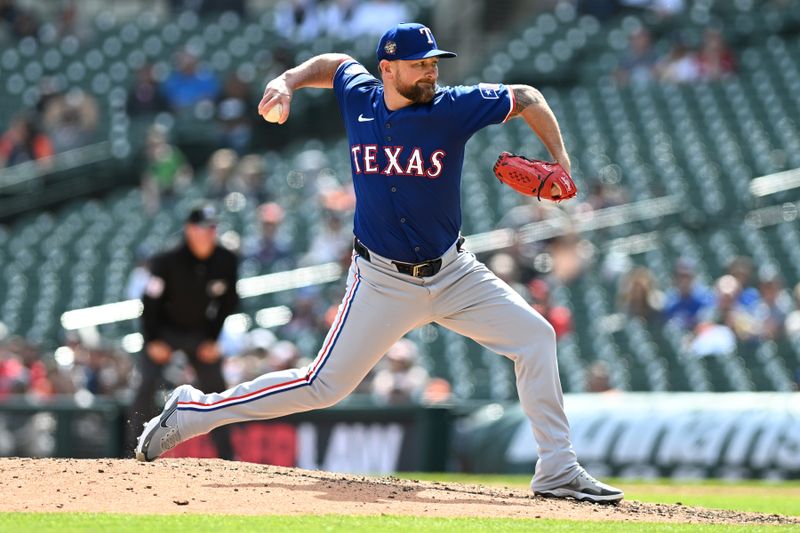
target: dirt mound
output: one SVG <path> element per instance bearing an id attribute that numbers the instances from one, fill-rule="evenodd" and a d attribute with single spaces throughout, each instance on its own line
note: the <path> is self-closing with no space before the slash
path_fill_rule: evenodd
<path id="1" fill-rule="evenodd" d="M 745 513 L 626 501 L 616 506 L 596 505 L 571 501 L 535 498 L 528 491 L 461 484 L 402 480 L 391 477 L 367 477 L 216 460 L 167 459 L 149 463 L 139 463 L 132 460 L 30 459 L 0 459 L 0 484 L 15 497 L 0 499 L 0 512 L 15 511 L 42 512 L 49 511 L 165 514 L 188 513 L 249 515 L 256 514 L 292 515 L 303 514 L 462 516 L 697 523 L 800 524 L 800 519 L 776 515 Z"/>

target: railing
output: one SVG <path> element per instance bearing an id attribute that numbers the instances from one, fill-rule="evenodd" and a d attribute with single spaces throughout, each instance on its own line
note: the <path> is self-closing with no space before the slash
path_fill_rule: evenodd
<path id="1" fill-rule="evenodd" d="M 35 182 L 39 179 L 56 172 L 62 171 L 107 160 L 112 158 L 111 144 L 108 140 L 56 154 L 50 157 L 35 161 L 30 161 L 9 167 L 0 170 L 0 193 L 8 193 L 24 185 Z"/>
<path id="2" fill-rule="evenodd" d="M 750 191 L 753 196 L 761 197 L 800 187 L 800 169 L 793 169 L 756 178 L 751 181 L 750 187 Z"/>
<path id="3" fill-rule="evenodd" d="M 586 231 L 677 213 L 682 208 L 676 197 L 665 197 L 597 210 L 593 213 L 583 213 L 572 219 L 566 218 L 555 221 L 543 221 L 527 225 L 520 229 L 521 238 L 526 242 L 542 240 L 565 234 L 573 230 Z M 333 262 L 287 271 L 245 278 L 237 281 L 237 292 L 242 299 L 331 282 L 339 279 L 343 271 L 339 264 Z M 61 315 L 61 324 L 68 331 L 139 318 L 142 312 L 142 302 L 137 299 L 67 311 Z M 510 229 L 501 229 L 466 237 L 466 246 L 476 254 L 506 248 L 512 244 L 515 231 Z M 267 308 L 259 312 L 269 311 L 274 308 Z M 263 321 L 278 325 L 273 321 Z"/>
<path id="4" fill-rule="evenodd" d="M 466 247 L 473 252 L 481 253 L 508 248 L 517 240 L 526 243 L 541 241 L 573 232 L 582 233 L 680 213 L 684 207 L 678 196 L 666 196 L 618 206 L 528 224 L 519 229 L 499 229 L 466 237 Z M 237 284 L 237 291 L 241 298 L 247 298 L 331 282 L 340 278 L 343 269 L 336 263 L 328 263 L 309 267 L 240 279 Z M 61 316 L 62 325 L 67 331 L 138 318 L 142 312 L 141 300 L 129 300 L 121 302 L 68 311 Z M 753 179 L 751 191 L 754 196 L 765 196 L 800 186 L 800 168 Z M 800 210 L 800 203 L 755 209 L 746 215 L 745 220 L 759 227 L 776 224 L 786 220 L 787 205 L 793 205 L 795 216 Z M 273 307 L 262 310 L 265 317 Z M 278 322 L 265 320 L 264 322 L 279 326 Z M 0 174 L 0 188 L 3 182 Z M 278 314 L 285 318 L 285 313 Z"/>

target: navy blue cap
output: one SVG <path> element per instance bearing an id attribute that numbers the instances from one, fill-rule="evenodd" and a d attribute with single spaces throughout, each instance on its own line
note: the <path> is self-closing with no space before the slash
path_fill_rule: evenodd
<path id="1" fill-rule="evenodd" d="M 383 34 L 379 42 L 376 52 L 378 61 L 383 60 L 413 60 L 434 57 L 455 57 L 456 53 L 438 49 L 435 39 L 430 29 L 420 23 L 400 23 Z"/>

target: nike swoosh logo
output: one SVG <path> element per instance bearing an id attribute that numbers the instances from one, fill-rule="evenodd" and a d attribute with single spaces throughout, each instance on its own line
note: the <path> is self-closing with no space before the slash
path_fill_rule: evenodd
<path id="1" fill-rule="evenodd" d="M 358 121 L 361 122 L 366 122 L 375 120 L 374 117 L 370 118 L 366 118 L 362 115 L 364 114 L 360 114 L 358 118 Z"/>

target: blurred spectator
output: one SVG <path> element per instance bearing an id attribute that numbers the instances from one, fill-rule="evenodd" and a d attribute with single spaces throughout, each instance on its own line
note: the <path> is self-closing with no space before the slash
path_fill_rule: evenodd
<path id="1" fill-rule="evenodd" d="M 249 154 L 240 158 L 239 163 L 235 172 L 235 178 L 233 189 L 258 202 L 263 202 L 267 200 L 269 196 L 266 183 L 267 173 L 266 165 L 263 157 L 256 154 Z"/>
<path id="2" fill-rule="evenodd" d="M 0 399 L 10 394 L 21 394 L 48 397 L 61 394 L 73 394 L 77 391 L 83 390 L 100 395 L 115 395 L 128 390 L 130 385 L 128 380 L 132 373 L 129 356 L 109 346 L 89 346 L 77 336 L 66 340 L 66 345 L 61 347 L 53 354 L 44 352 L 38 347 L 19 337 L 11 337 L 0 341 Z"/>
<path id="3" fill-rule="evenodd" d="M 139 246 L 135 252 L 136 264 L 130 273 L 126 284 L 125 295 L 127 299 L 140 299 L 143 295 L 148 281 L 150 277 L 149 270 L 150 251 L 145 246 Z"/>
<path id="4" fill-rule="evenodd" d="M 307 251 L 300 260 L 302 265 L 315 265 L 333 261 L 339 261 L 343 255 L 350 255 L 353 244 L 353 237 L 351 228 L 343 223 L 342 215 L 326 208 L 323 213 L 322 228 L 316 231 Z"/>
<path id="5" fill-rule="evenodd" d="M 737 344 L 736 336 L 734 332 L 726 325 L 713 322 L 705 322 L 698 325 L 695 331 L 695 335 L 689 340 L 689 353 L 696 357 L 700 358 L 710 356 L 726 356 L 735 352 Z"/>
<path id="6" fill-rule="evenodd" d="M 0 0 L 0 19 L 16 39 L 21 39 L 25 37 L 36 37 L 40 25 L 32 12 L 26 9 L 20 8 L 17 4 L 16 0 Z"/>
<path id="7" fill-rule="evenodd" d="M 756 341 L 760 333 L 759 323 L 755 315 L 755 307 L 746 307 L 741 302 L 742 287 L 738 279 L 731 275 L 723 275 L 716 282 L 714 288 L 716 296 L 716 306 L 711 317 L 712 321 L 729 327 L 738 339 L 744 341 Z"/>
<path id="8" fill-rule="evenodd" d="M 600 360 L 596 360 L 586 368 L 586 392 L 593 393 L 597 393 L 613 391 L 614 389 L 610 381 L 610 372 L 607 362 Z"/>
<path id="9" fill-rule="evenodd" d="M 93 36 L 90 24 L 80 15 L 78 7 L 79 5 L 76 0 L 63 0 L 56 19 L 55 25 L 59 41 L 68 36 L 73 36 L 77 38 L 82 42 L 90 41 Z"/>
<path id="10" fill-rule="evenodd" d="M 674 320 L 685 330 L 692 331 L 705 315 L 711 311 L 715 302 L 713 293 L 707 288 L 695 282 L 696 275 L 694 262 L 686 258 L 681 258 L 675 263 L 674 276 L 674 287 L 668 291 L 664 307 L 664 316 L 666 320 Z"/>
<path id="11" fill-rule="evenodd" d="M 531 306 L 545 318 L 553 327 L 558 339 L 574 330 L 571 312 L 569 309 L 563 306 L 551 306 L 550 291 L 548 284 L 542 279 L 535 279 L 528 284 L 528 290 L 531 300 Z"/>
<path id="12" fill-rule="evenodd" d="M 618 293 L 618 305 L 620 310 L 630 316 L 641 318 L 649 322 L 659 318 L 664 304 L 664 294 L 658 290 L 655 279 L 648 268 L 639 266 L 631 269 L 622 280 Z"/>
<path id="13" fill-rule="evenodd" d="M 178 112 L 186 110 L 203 101 L 215 101 L 220 92 L 220 84 L 214 73 L 198 64 L 198 59 L 193 53 L 184 50 L 177 53 L 174 60 L 174 68 L 162 85 L 163 94 L 172 110 Z"/>
<path id="14" fill-rule="evenodd" d="M 657 57 L 652 45 L 652 39 L 649 31 L 643 27 L 635 30 L 630 34 L 629 41 L 629 49 L 623 57 L 615 73 L 615 78 L 620 85 L 637 84 L 647 83 L 652 79 L 653 69 L 657 61 Z"/>
<path id="15" fill-rule="evenodd" d="M 331 0 L 326 8 L 321 5 L 321 13 L 322 25 L 327 35 L 331 37 L 338 38 L 344 35 L 352 36 L 356 34 L 353 25 L 357 4 L 357 0 Z"/>
<path id="16" fill-rule="evenodd" d="M 702 79 L 709 81 L 719 80 L 732 74 L 735 70 L 736 64 L 733 52 L 727 45 L 720 30 L 715 28 L 708 28 L 704 33 L 704 38 L 703 43 L 698 55 L 699 74 Z"/>
<path id="17" fill-rule="evenodd" d="M 431 378 L 428 382 L 422 394 L 422 402 L 426 404 L 435 404 L 445 402 L 451 399 L 452 393 L 452 388 L 449 382 L 443 378 Z"/>
<path id="18" fill-rule="evenodd" d="M 727 268 L 727 273 L 733 276 L 739 282 L 740 290 L 737 297 L 738 303 L 749 311 L 754 312 L 759 303 L 760 298 L 758 290 L 752 285 L 753 272 L 754 268 L 752 259 L 746 256 L 736 256 L 729 264 Z"/>
<path id="19" fill-rule="evenodd" d="M 618 0 L 577 0 L 577 8 L 580 13 L 593 16 L 601 20 L 605 20 L 612 17 L 618 13 L 620 8 Z"/>
<path id="20" fill-rule="evenodd" d="M 221 148 L 214 151 L 209 159 L 207 166 L 208 170 L 208 177 L 206 186 L 208 196 L 212 198 L 218 199 L 223 197 L 233 190 L 234 172 L 239 159 L 238 154 L 233 150 L 229 148 Z"/>
<path id="21" fill-rule="evenodd" d="M 737 345 L 737 338 L 741 340 L 753 340 L 758 332 L 756 322 L 738 302 L 738 297 L 741 291 L 741 287 L 738 281 L 732 275 L 724 275 L 715 282 L 716 305 L 708 319 L 698 324 L 695 330 L 695 336 L 690 342 L 689 352 L 698 357 L 713 356 L 724 356 L 735 352 Z"/>
<path id="22" fill-rule="evenodd" d="M 674 42 L 668 55 L 657 63 L 654 68 L 655 75 L 660 81 L 670 83 L 684 83 L 697 81 L 700 77 L 700 69 L 697 56 L 681 38 Z"/>
<path id="23" fill-rule="evenodd" d="M 133 372 L 131 358 L 116 351 L 107 346 L 88 347 L 75 351 L 75 368 L 73 372 L 78 388 L 86 390 L 96 395 L 114 395 L 115 391 L 129 388 L 129 379 Z"/>
<path id="24" fill-rule="evenodd" d="M 227 350 L 225 339 L 221 336 L 221 343 L 225 354 L 232 354 L 224 359 L 223 372 L 226 383 L 230 386 L 249 381 L 272 370 L 268 358 L 269 351 L 277 341 L 277 337 L 269 330 L 262 328 L 256 328 L 246 333 L 243 345 L 238 347 L 238 354 Z"/>
<path id="25" fill-rule="evenodd" d="M 610 283 L 615 283 L 618 287 L 618 298 L 619 296 L 619 288 L 623 278 L 627 274 L 634 268 L 634 263 L 629 253 L 625 251 L 612 249 L 607 253 L 598 266 L 603 279 Z M 619 300 L 616 302 L 619 304 Z"/>
<path id="26" fill-rule="evenodd" d="M 13 339 L 8 339 L 0 343 L 0 399 L 12 394 L 21 394 L 26 392 L 28 387 L 28 372 L 21 359 L 14 349 L 13 343 Z"/>
<path id="27" fill-rule="evenodd" d="M 668 19 L 682 12 L 685 8 L 685 4 L 684 0 L 617 0 L 621 6 L 628 8 L 636 8 L 646 10 L 651 12 L 661 19 Z"/>
<path id="28" fill-rule="evenodd" d="M 154 126 L 148 133 L 145 150 L 145 167 L 142 173 L 141 186 L 145 211 L 150 215 L 154 215 L 160 208 L 163 201 L 172 199 L 173 195 L 187 186 L 193 178 L 193 172 L 185 157 L 179 149 L 167 142 L 166 134 Z"/>
<path id="29" fill-rule="evenodd" d="M 393 345 L 387 352 L 385 356 L 385 367 L 377 371 L 372 382 L 372 395 L 379 402 L 394 405 L 412 403 L 420 400 L 429 380 L 428 372 L 418 363 L 418 348 L 413 342 L 403 337 Z"/>
<path id="30" fill-rule="evenodd" d="M 52 141 L 54 149 L 57 153 L 87 145 L 93 141 L 99 118 L 99 108 L 95 97 L 80 89 L 72 89 L 48 100 L 43 113 L 43 127 L 50 137 Z"/>
<path id="31" fill-rule="evenodd" d="M 758 321 L 761 338 L 767 340 L 776 340 L 782 338 L 784 333 L 784 325 L 792 309 L 791 297 L 784 288 L 782 279 L 777 269 L 771 266 L 765 266 L 759 274 L 759 290 L 760 300 L 755 311 L 755 316 Z"/>
<path id="32" fill-rule="evenodd" d="M 233 11 L 244 17 L 246 11 L 245 0 L 169 0 L 169 5 L 173 13 L 178 13 L 182 11 L 192 11 L 201 15 L 209 15 L 229 11 Z"/>
<path id="33" fill-rule="evenodd" d="M 404 4 L 395 0 L 366 0 L 358 5 L 353 16 L 353 30 L 357 36 L 373 36 L 383 34 L 383 29 L 407 21 L 409 18 L 408 10 Z"/>
<path id="34" fill-rule="evenodd" d="M 206 167 L 208 175 L 206 183 L 207 195 L 220 200 L 233 192 L 238 192 L 257 202 L 262 202 L 269 196 L 266 187 L 266 169 L 263 157 L 256 154 L 250 154 L 240 157 L 235 150 L 228 148 L 220 148 L 213 152 Z"/>
<path id="35" fill-rule="evenodd" d="M 16 0 L 0 0 L 0 21 L 9 28 L 13 28 L 19 15 L 20 11 L 16 4 Z"/>
<path id="36" fill-rule="evenodd" d="M 128 114 L 134 117 L 143 115 L 146 116 L 153 115 L 168 109 L 167 102 L 162 93 L 158 83 L 154 76 L 152 65 L 148 64 L 137 70 L 135 80 L 133 85 L 128 92 L 126 105 Z"/>
<path id="37" fill-rule="evenodd" d="M 344 216 L 347 216 L 354 211 L 356 201 L 352 181 L 346 183 L 341 185 L 333 180 L 329 180 L 327 184 L 320 183 L 320 189 L 319 193 L 321 205 L 327 209 L 337 212 Z"/>
<path id="38" fill-rule="evenodd" d="M 52 101 L 62 97 L 64 93 L 63 87 L 66 82 L 55 76 L 43 76 L 37 84 L 37 98 L 35 106 L 35 113 L 39 116 L 44 115 L 45 111 L 49 106 Z"/>
<path id="39" fill-rule="evenodd" d="M 2 368 L 0 368 L 0 394 L 23 394 L 30 393 L 36 396 L 43 397 L 52 395 L 54 391 L 52 384 L 48 377 L 48 369 L 42 359 L 42 355 L 37 347 L 21 337 L 14 336 L 4 340 L 0 348 L 0 361 L 2 361 Z"/>
<path id="40" fill-rule="evenodd" d="M 221 146 L 233 149 L 241 155 L 247 152 L 250 147 L 253 124 L 251 108 L 253 97 L 250 86 L 233 73 L 226 80 L 221 93 L 216 102 L 216 117 L 220 126 Z"/>
<path id="41" fill-rule="evenodd" d="M 290 341 L 285 340 L 281 340 L 272 345 L 268 352 L 269 372 L 292 369 L 301 366 L 301 356 L 298 347 Z"/>
<path id="42" fill-rule="evenodd" d="M 534 264 L 548 249 L 555 239 L 543 240 L 534 240 L 530 242 L 524 242 L 520 237 L 519 231 L 526 225 L 547 220 L 552 220 L 554 224 L 561 225 L 566 228 L 570 228 L 572 224 L 568 213 L 551 204 L 531 200 L 512 208 L 501 218 L 495 227 L 512 229 L 515 231 L 512 246 L 509 252 L 515 260 L 521 280 L 527 281 L 539 274 Z"/>
<path id="43" fill-rule="evenodd" d="M 785 330 L 788 337 L 795 342 L 800 341 L 800 282 L 798 282 L 793 289 L 794 303 L 794 310 L 787 315 L 785 322 Z M 798 368 L 798 372 L 800 372 L 800 368 Z"/>
<path id="44" fill-rule="evenodd" d="M 223 371 L 225 380 L 229 387 L 239 383 L 250 381 L 270 371 L 270 367 L 267 357 L 267 350 L 257 347 L 246 350 L 241 355 L 226 358 L 224 362 Z"/>
<path id="45" fill-rule="evenodd" d="M 13 118 L 8 128 L 0 138 L 0 168 L 11 166 L 29 161 L 37 161 L 40 168 L 47 169 L 51 167 L 50 157 L 54 154 L 53 145 L 48 136 L 40 132 L 33 118 L 24 115 L 20 115 Z"/>
<path id="46" fill-rule="evenodd" d="M 292 267 L 293 263 L 290 243 L 280 235 L 279 229 L 284 217 L 284 209 L 276 203 L 270 202 L 259 206 L 258 211 L 260 234 L 257 239 L 246 243 L 244 253 L 246 257 L 254 259 L 260 262 L 264 269 L 272 272 L 286 270 Z"/>
<path id="47" fill-rule="evenodd" d="M 298 41 L 305 42 L 313 40 L 318 36 L 322 28 L 321 14 L 316 0 L 283 0 L 275 6 L 275 29 L 284 37 L 292 41 Z"/>
<path id="48" fill-rule="evenodd" d="M 369 35 L 380 35 L 387 28 L 408 20 L 409 16 L 408 10 L 404 4 L 396 0 L 365 0 L 357 6 L 353 16 L 352 29 L 358 36 Z"/>
<path id="49" fill-rule="evenodd" d="M 526 289 L 520 282 L 519 271 L 515 260 L 510 254 L 503 252 L 498 252 L 491 256 L 485 264 L 496 276 L 514 289 L 518 294 L 523 295 L 526 293 Z"/>
<path id="50" fill-rule="evenodd" d="M 311 286 L 298 289 L 291 305 L 292 316 L 289 322 L 280 328 L 280 337 L 298 342 L 302 342 L 304 338 L 310 335 L 317 336 L 324 332 L 324 304 L 319 297 L 319 290 L 315 287 Z"/>
<path id="51" fill-rule="evenodd" d="M 624 189 L 617 184 L 608 182 L 598 178 L 594 178 L 590 183 L 588 195 L 583 202 L 588 204 L 592 210 L 598 210 L 627 203 L 628 199 Z"/>

